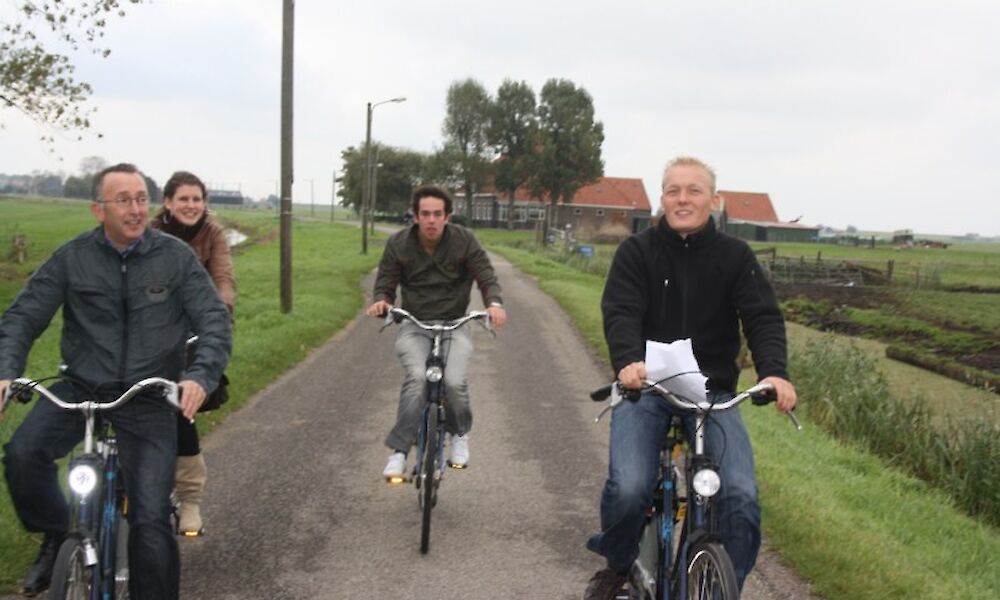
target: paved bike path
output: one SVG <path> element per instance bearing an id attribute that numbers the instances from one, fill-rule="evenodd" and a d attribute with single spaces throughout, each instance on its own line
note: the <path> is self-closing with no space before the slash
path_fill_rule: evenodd
<path id="1" fill-rule="evenodd" d="M 392 348 L 393 330 L 378 333 L 379 320 L 361 317 L 234 414 L 202 444 L 211 473 L 204 506 L 208 536 L 182 541 L 182 599 L 386 598 L 417 599 L 578 598 L 589 576 L 602 562 L 582 547 L 587 535 L 597 527 L 598 497 L 606 468 L 607 423 L 593 424 L 598 408 L 586 395 L 611 374 L 593 357 L 558 306 L 502 259 L 494 257 L 510 319 L 495 339 L 474 326 L 476 350 L 470 371 L 474 419 L 471 468 L 446 473 L 433 519 L 430 553 L 419 554 L 420 518 L 414 486 L 387 486 L 379 476 L 388 452 L 381 441 L 394 420 L 401 374 Z M 762 568 L 748 585 L 744 598 L 803 598 L 804 587 L 765 554 Z"/>

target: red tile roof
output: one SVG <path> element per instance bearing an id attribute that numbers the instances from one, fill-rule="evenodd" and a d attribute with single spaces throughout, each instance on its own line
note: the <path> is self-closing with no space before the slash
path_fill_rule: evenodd
<path id="1" fill-rule="evenodd" d="M 757 193 L 719 190 L 718 194 L 722 197 L 723 208 L 728 218 L 769 223 L 775 223 L 779 222 L 773 206 L 768 194 L 764 193 Z"/>
<path id="2" fill-rule="evenodd" d="M 637 178 L 603 177 L 596 182 L 580 188 L 574 196 L 571 204 L 581 206 L 622 207 L 637 210 L 651 211 L 650 202 L 641 179 Z M 531 197 L 528 190 L 522 186 L 515 193 L 515 199 L 519 201 L 539 200 Z M 494 193 L 492 186 L 486 185 L 483 189 L 483 193 Z"/>

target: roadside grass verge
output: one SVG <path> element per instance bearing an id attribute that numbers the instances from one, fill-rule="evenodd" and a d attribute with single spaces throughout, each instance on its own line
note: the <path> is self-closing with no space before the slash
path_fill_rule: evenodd
<path id="1" fill-rule="evenodd" d="M 227 372 L 232 382 L 229 402 L 219 410 L 199 415 L 199 430 L 204 436 L 228 414 L 239 407 L 355 318 L 362 305 L 364 294 L 358 283 L 377 263 L 379 252 L 360 255 L 360 230 L 356 227 L 322 222 L 295 222 L 293 228 L 293 312 L 287 315 L 280 313 L 278 221 L 273 214 L 226 210 L 219 214 L 226 223 L 235 224 L 259 243 L 246 243 L 236 250 L 234 260 L 238 287 L 235 320 L 233 357 Z M 35 555 L 39 538 L 23 531 L 10 503 L 5 481 L 0 478 L 0 590 L 15 591 Z M 26 371 L 28 377 L 42 377 L 55 373 L 59 359 L 59 320 L 58 316 L 33 348 Z M 95 224 L 88 210 L 75 211 L 77 215 L 59 232 L 49 232 L 43 226 L 38 234 L 39 244 L 48 243 L 51 249 Z M 67 211 L 66 205 L 27 202 L 25 223 L 58 218 L 56 213 Z M 31 406 L 16 405 L 7 410 L 7 419 L 0 425 L 0 444 L 7 441 Z M 6 310 L 33 265 L 0 287 L 0 303 Z M 34 255 L 35 265 L 47 256 Z M 9 204 L 3 202 L 5 214 Z"/>
<path id="2" fill-rule="evenodd" d="M 893 468 L 892 464 L 871 454 L 854 442 L 840 442 L 807 419 L 805 432 L 796 432 L 773 409 L 748 407 L 743 413 L 754 440 L 766 535 L 769 544 L 813 584 L 815 590 L 830 599 L 939 598 L 995 598 L 1000 596 L 1000 531 L 963 514 L 945 494 L 922 481 Z M 538 278 L 540 287 L 557 299 L 601 357 L 608 354 L 603 339 L 599 300 L 604 282 L 603 277 L 583 274 L 557 262 L 526 250 L 494 245 L 489 249 L 507 257 L 521 270 Z M 802 394 L 803 406 L 817 400 Z M 842 371 L 840 375 L 848 381 L 855 373 Z"/>

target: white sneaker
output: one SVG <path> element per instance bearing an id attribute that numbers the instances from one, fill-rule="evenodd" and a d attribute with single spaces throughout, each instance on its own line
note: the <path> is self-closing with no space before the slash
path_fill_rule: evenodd
<path id="1" fill-rule="evenodd" d="M 386 479 L 403 478 L 406 465 L 406 454 L 399 452 L 394 452 L 389 458 L 386 466 L 383 471 L 383 475 Z"/>
<path id="2" fill-rule="evenodd" d="M 462 469 L 468 465 L 469 457 L 468 434 L 458 435 L 450 435 L 450 454 L 449 465 L 453 468 Z"/>

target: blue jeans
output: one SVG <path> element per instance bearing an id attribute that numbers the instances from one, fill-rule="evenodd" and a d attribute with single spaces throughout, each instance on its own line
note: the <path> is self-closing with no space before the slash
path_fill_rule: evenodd
<path id="1" fill-rule="evenodd" d="M 418 433 L 423 416 L 425 385 L 426 362 L 432 346 L 433 338 L 432 334 L 407 321 L 400 324 L 395 343 L 396 352 L 404 371 L 404 379 L 401 389 L 396 424 L 386 438 L 385 444 L 392 449 L 408 451 L 411 446 L 416 444 Z M 446 409 L 446 430 L 451 434 L 464 435 L 471 429 L 472 421 L 467 375 L 468 366 L 473 350 L 472 334 L 468 323 L 459 328 L 443 335 L 441 351 L 445 361 L 444 384 L 447 396 Z"/>
<path id="2" fill-rule="evenodd" d="M 638 545 L 647 510 L 651 506 L 660 467 L 660 452 L 670 418 L 676 411 L 656 394 L 645 392 L 637 402 L 623 401 L 612 411 L 609 472 L 601 500 L 601 532 L 588 539 L 587 548 L 607 558 L 608 567 L 618 572 L 626 572 L 638 555 Z M 760 516 L 751 443 L 738 409 L 714 413 L 706 426 L 705 451 L 720 467 L 722 486 L 715 503 L 719 534 L 733 562 L 740 587 L 754 565 L 760 545 Z M 727 400 L 732 395 L 710 392 L 710 401 Z M 692 430 L 694 417 L 685 416 L 685 428 Z"/>
<path id="3" fill-rule="evenodd" d="M 174 472 L 177 449 L 177 418 L 171 408 L 160 399 L 138 397 L 119 408 L 103 415 L 113 424 L 118 437 L 119 457 L 128 496 L 130 532 L 128 546 L 130 569 L 130 597 L 138 599 L 177 599 L 179 592 L 180 558 L 170 519 L 171 513 L 170 496 L 174 483 Z M 65 533 L 69 526 L 69 509 L 58 480 L 58 471 L 55 461 L 69 453 L 84 437 L 84 421 L 81 414 L 60 409 L 46 399 L 37 399 L 34 406 L 4 448 L 3 462 L 6 478 L 16 512 L 24 527 L 33 532 Z M 71 387 L 58 382 L 49 389 L 62 399 L 71 400 L 73 396 Z"/>

